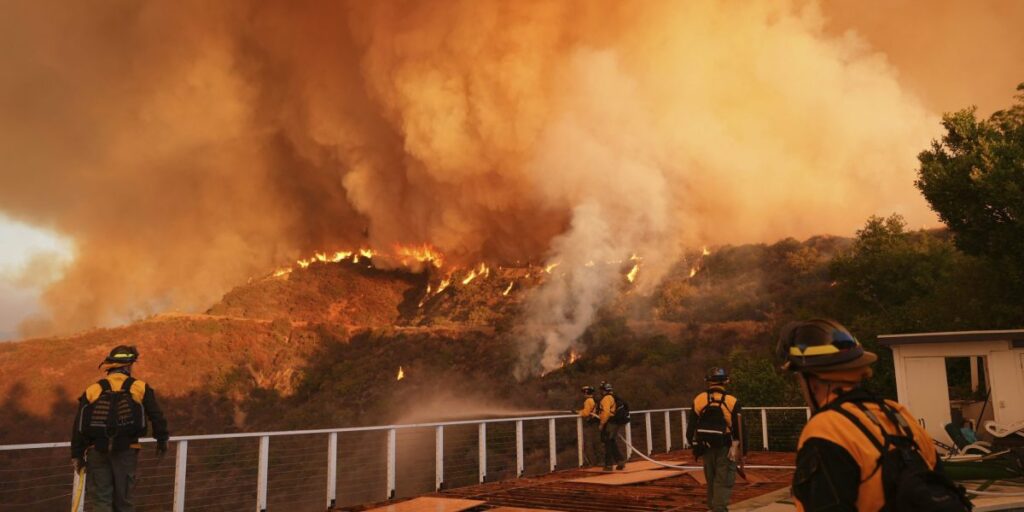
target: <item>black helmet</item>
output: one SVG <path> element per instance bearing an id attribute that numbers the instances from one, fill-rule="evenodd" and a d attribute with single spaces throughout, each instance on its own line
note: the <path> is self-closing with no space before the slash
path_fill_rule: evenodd
<path id="1" fill-rule="evenodd" d="M 724 368 L 718 367 L 711 367 L 707 372 L 705 376 L 705 381 L 712 383 L 722 383 L 728 381 L 728 372 Z"/>
<path id="2" fill-rule="evenodd" d="M 607 394 L 613 392 L 613 388 L 611 384 L 611 383 L 606 382 L 602 382 L 600 386 L 601 391 Z"/>
<path id="3" fill-rule="evenodd" d="M 594 393 L 595 389 L 593 386 L 587 385 L 585 385 L 581 387 L 581 392 L 585 394 L 590 395 Z"/>
<path id="4" fill-rule="evenodd" d="M 131 365 L 137 361 L 139 354 L 138 350 L 134 346 L 120 345 L 111 350 L 109 354 L 103 362 L 99 366 L 107 365 L 112 368 L 117 368 Z"/>
<path id="5" fill-rule="evenodd" d="M 777 348 L 777 355 L 783 362 L 782 369 L 799 372 L 826 372 L 864 367 L 872 364 L 878 359 L 874 353 L 865 351 L 860 343 L 844 326 L 832 320 L 824 319 L 813 319 L 805 321 L 793 322 L 785 326 L 782 330 Z"/>

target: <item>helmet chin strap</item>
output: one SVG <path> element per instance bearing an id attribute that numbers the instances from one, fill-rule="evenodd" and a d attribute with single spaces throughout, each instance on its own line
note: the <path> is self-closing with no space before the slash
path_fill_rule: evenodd
<path id="1" fill-rule="evenodd" d="M 806 373 L 798 372 L 797 376 L 801 389 L 804 393 L 805 399 L 811 409 L 811 413 L 815 414 L 821 410 L 822 406 L 818 404 L 814 393 L 812 389 Z"/>

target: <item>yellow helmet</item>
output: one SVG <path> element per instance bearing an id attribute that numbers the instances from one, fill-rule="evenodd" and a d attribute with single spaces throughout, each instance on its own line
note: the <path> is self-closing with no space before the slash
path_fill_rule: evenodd
<path id="1" fill-rule="evenodd" d="M 877 355 L 864 349 L 860 342 L 843 326 L 835 321 L 827 319 L 814 319 L 805 321 L 791 322 L 782 329 L 777 348 L 777 354 L 783 362 L 783 369 L 796 372 L 817 373 L 826 373 L 868 367 L 877 360 Z"/>

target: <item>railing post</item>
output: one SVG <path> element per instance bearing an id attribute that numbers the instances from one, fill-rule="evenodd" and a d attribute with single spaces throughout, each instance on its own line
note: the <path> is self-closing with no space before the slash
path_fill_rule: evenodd
<path id="1" fill-rule="evenodd" d="M 651 415 L 648 411 L 645 415 L 645 423 L 646 443 L 646 447 L 647 455 L 651 455 L 653 452 L 653 441 L 652 432 Z"/>
<path id="2" fill-rule="evenodd" d="M 435 436 L 435 490 L 438 491 L 442 490 L 444 483 L 444 427 L 440 425 L 436 427 Z"/>
<path id="3" fill-rule="evenodd" d="M 524 462 L 523 437 L 523 424 L 522 420 L 516 420 L 516 451 L 517 477 L 522 477 L 525 471 Z"/>
<path id="4" fill-rule="evenodd" d="M 396 430 L 392 428 L 388 430 L 387 445 L 387 499 L 390 500 L 395 497 L 396 489 Z"/>
<path id="5" fill-rule="evenodd" d="M 811 417 L 811 411 L 809 407 L 806 407 L 805 409 L 807 422 L 808 421 L 809 421 Z"/>
<path id="6" fill-rule="evenodd" d="M 73 471 L 73 483 L 72 492 L 76 492 L 79 488 L 79 486 L 85 486 L 87 483 L 87 471 Z M 84 503 L 86 500 L 86 494 L 85 489 L 81 489 L 80 494 L 81 497 L 76 508 L 71 512 L 84 512 Z M 71 500 L 74 500 L 74 496 L 72 496 Z"/>
<path id="7" fill-rule="evenodd" d="M 328 509 L 332 509 L 336 505 L 337 466 L 337 444 L 338 436 L 337 432 L 331 432 L 328 437 L 327 460 L 327 477 L 326 500 Z"/>
<path id="8" fill-rule="evenodd" d="M 631 458 L 632 452 L 632 447 L 631 423 L 625 423 L 625 434 L 627 443 L 626 450 L 625 458 L 627 461 Z"/>
<path id="9" fill-rule="evenodd" d="M 265 512 L 267 509 L 267 488 L 268 470 L 269 448 L 269 436 L 261 436 L 259 447 L 258 472 L 257 495 L 257 512 Z"/>
<path id="10" fill-rule="evenodd" d="M 174 487 L 173 503 L 172 508 L 173 512 L 184 512 L 185 500 L 186 469 L 187 465 L 187 450 L 188 440 L 177 441 L 176 451 Z"/>
<path id="11" fill-rule="evenodd" d="M 584 448 L 583 425 L 583 421 L 582 417 L 577 417 L 576 427 L 577 435 L 578 464 L 578 467 L 583 467 L 584 463 Z"/>
<path id="12" fill-rule="evenodd" d="M 664 414 L 665 436 L 666 450 L 665 448 L 666 453 L 671 451 L 671 435 L 670 412 L 665 410 Z"/>
<path id="13" fill-rule="evenodd" d="M 765 408 L 761 408 L 761 416 L 763 444 L 763 451 L 769 451 L 768 438 L 767 413 L 767 411 Z"/>
<path id="14" fill-rule="evenodd" d="M 478 464 L 479 482 L 483 484 L 486 480 L 487 459 L 486 440 L 486 423 L 480 423 L 478 426 L 478 449 L 479 455 Z"/>
<path id="15" fill-rule="evenodd" d="M 682 447 L 685 449 L 689 448 L 689 442 L 687 438 L 687 431 L 688 427 L 687 422 L 687 410 L 684 408 L 681 412 L 681 429 Z"/>
<path id="16" fill-rule="evenodd" d="M 549 467 L 551 472 L 555 471 L 557 467 L 557 452 L 555 419 L 549 419 L 549 461 L 550 459 Z"/>

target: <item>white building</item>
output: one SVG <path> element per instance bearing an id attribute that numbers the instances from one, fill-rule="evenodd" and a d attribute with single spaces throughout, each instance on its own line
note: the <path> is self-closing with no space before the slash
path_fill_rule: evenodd
<path id="1" fill-rule="evenodd" d="M 943 428 L 951 421 L 951 411 L 958 408 L 969 421 L 977 423 L 976 428 L 982 435 L 984 422 L 993 420 L 1002 426 L 1024 421 L 1024 329 L 887 335 L 879 336 L 879 342 L 893 350 L 898 400 L 908 408 L 935 439 L 947 444 L 953 444 Z M 970 387 L 978 393 L 975 397 L 951 402 L 947 362 L 948 358 L 970 358 Z"/>

